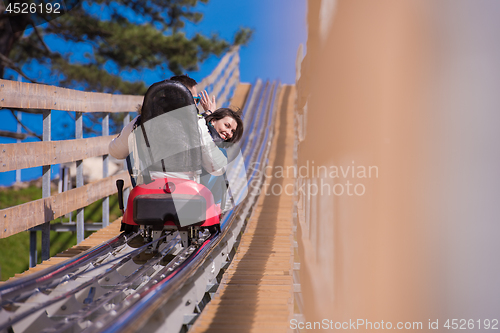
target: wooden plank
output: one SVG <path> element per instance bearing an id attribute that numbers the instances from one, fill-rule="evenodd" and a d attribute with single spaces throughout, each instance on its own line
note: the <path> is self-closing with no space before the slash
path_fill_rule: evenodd
<path id="1" fill-rule="evenodd" d="M 20 82 L 0 79 L 0 94 L 1 98 L 0 103 L 0 108 L 23 108 L 53 110 L 91 112 L 133 112 L 137 110 L 137 106 L 143 103 L 143 96 L 129 95 L 122 95 L 101 93 L 87 92 L 47 85 Z"/>
<path id="2" fill-rule="evenodd" d="M 210 326 L 206 328 L 204 332 L 209 333 L 232 333 L 236 332 L 255 333 L 284 333 L 288 332 L 287 329 L 282 327 L 278 328 L 274 328 L 268 325 L 268 324 L 260 326 L 260 325 L 257 326 L 253 325 L 243 326 L 237 323 L 233 323 L 232 325 L 228 325 L 210 324 Z"/>
<path id="3" fill-rule="evenodd" d="M 281 319 L 286 321 L 289 316 L 289 309 L 277 309 L 269 308 L 269 310 L 255 311 L 255 313 L 246 313 L 236 309 L 228 308 L 218 308 L 216 312 L 211 313 L 202 320 L 199 324 L 205 323 L 209 323 L 213 320 L 222 321 L 220 320 L 231 321 L 237 321 L 241 323 L 254 319 L 259 320 L 265 322 L 276 322 Z"/>
<path id="4" fill-rule="evenodd" d="M 292 227 L 293 197 L 286 196 L 272 197 L 261 195 L 246 228 L 234 259 L 224 275 L 217 293 L 190 330 L 195 333 L 206 332 L 240 331 L 253 332 L 279 331 L 286 332 L 289 328 L 289 321 L 293 312 L 293 280 L 292 276 L 293 262 Z M 282 114 L 277 116 L 276 131 L 269 160 L 270 165 L 281 159 L 285 165 L 293 165 L 293 147 L 288 145 L 277 145 L 280 139 L 286 142 L 293 141 L 293 92 L 289 87 L 280 93 L 278 109 Z M 293 183 L 294 179 L 288 176 L 282 180 L 284 185 Z M 288 95 L 288 103 L 283 103 L 283 98 Z M 282 122 L 285 115 L 287 122 Z M 284 94 L 288 90 L 291 94 Z"/>
<path id="5" fill-rule="evenodd" d="M 200 91 L 205 90 L 207 86 L 213 84 L 216 80 L 222 71 L 226 66 L 228 63 L 230 59 L 232 59 L 233 55 L 239 51 L 239 46 L 237 46 L 229 52 L 225 54 L 211 74 L 204 78 L 197 86 L 198 91 Z"/>
<path id="6" fill-rule="evenodd" d="M 97 137 L 82 139 L 58 141 L 0 144 L 0 172 L 55 164 L 72 162 L 92 157 L 105 155 L 109 153 L 108 146 L 115 135 L 110 136 Z"/>
<path id="7" fill-rule="evenodd" d="M 233 94 L 233 98 L 231 98 L 231 102 L 229 103 L 232 107 L 236 107 L 240 109 L 243 109 L 247 100 L 248 94 L 249 93 L 252 86 L 250 83 L 241 83 L 236 86 L 236 88 Z"/>
<path id="8" fill-rule="evenodd" d="M 55 219 L 75 210 L 86 206 L 104 197 L 112 194 L 116 192 L 116 179 L 123 179 L 125 182 L 125 188 L 130 186 L 130 177 L 126 171 L 121 171 L 120 173 L 69 191 L 57 194 L 53 196 L 33 201 L 12 207 L 0 210 L 0 238 L 4 238 L 38 225 Z"/>
<path id="9" fill-rule="evenodd" d="M 224 71 L 222 77 L 218 78 L 214 86 L 212 93 L 213 95 L 217 96 L 219 105 L 222 106 L 226 101 L 230 90 L 238 83 L 240 78 L 239 67 L 239 53 L 236 53 L 232 59 L 231 62 Z"/>
<path id="10" fill-rule="evenodd" d="M 286 196 L 272 197 L 261 195 L 243 235 L 234 259 L 224 275 L 217 293 L 204 310 L 189 332 L 195 333 L 233 331 L 259 332 L 274 331 L 286 332 L 289 328 L 289 321 L 293 312 L 293 279 L 292 275 L 293 263 L 292 227 L 293 197 Z M 288 142 L 293 140 L 293 103 L 288 103 L 288 108 L 284 108 L 282 102 L 279 111 L 285 113 L 287 121 L 282 123 L 278 114 L 275 136 L 269 160 L 270 166 L 280 157 L 285 165 L 293 165 L 293 146 L 276 146 L 280 137 Z M 294 183 L 292 178 L 284 177 L 283 184 Z M 284 95 L 282 91 L 279 101 L 283 102 Z"/>
<path id="11" fill-rule="evenodd" d="M 249 303 L 246 299 L 241 297 L 237 298 L 231 300 L 227 299 L 224 300 L 218 297 L 211 300 L 209 304 L 215 310 L 220 307 L 236 307 L 234 308 L 240 307 L 244 308 Z M 257 308 L 267 307 L 280 306 L 288 306 L 292 304 L 292 297 L 290 297 L 288 301 L 281 304 L 270 304 L 268 298 L 263 298 L 257 300 L 251 304 Z"/>

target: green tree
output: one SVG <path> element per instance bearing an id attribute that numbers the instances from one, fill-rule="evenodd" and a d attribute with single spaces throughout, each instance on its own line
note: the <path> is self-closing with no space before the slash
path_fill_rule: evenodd
<path id="1" fill-rule="evenodd" d="M 44 82 L 29 77 L 22 70 L 23 66 L 35 61 L 49 70 L 51 78 L 57 78 L 57 85 L 89 91 L 129 94 L 144 94 L 147 88 L 142 81 L 131 82 L 123 79 L 121 73 L 130 70 L 158 69 L 169 70 L 175 74 L 197 70 L 199 64 L 212 55 L 219 55 L 236 45 L 248 43 L 252 33 L 250 29 L 242 28 L 236 33 L 233 41 L 224 40 L 215 34 L 208 36 L 198 33 L 188 38 L 183 30 L 186 22 L 199 23 L 203 15 L 195 9 L 199 3 L 207 3 L 209 0 L 93 0 L 91 1 L 73 1 L 77 5 L 67 13 L 56 18 L 47 13 L 27 14 L 9 14 L 1 7 L 0 22 L 0 77 L 4 77 L 4 68 L 9 68 L 19 73 L 32 82 Z M 74 52 L 59 52 L 50 46 L 50 39 L 53 35 L 68 43 L 72 43 L 75 53 L 84 46 L 92 51 L 85 53 L 81 61 L 71 61 Z M 49 23 L 38 26 L 41 19 Z"/>

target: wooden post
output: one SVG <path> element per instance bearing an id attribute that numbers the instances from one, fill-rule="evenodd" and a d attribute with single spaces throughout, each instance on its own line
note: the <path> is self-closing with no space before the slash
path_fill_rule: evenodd
<path id="1" fill-rule="evenodd" d="M 35 267 L 37 263 L 37 232 L 34 230 L 30 230 L 29 233 L 30 237 L 29 248 L 29 267 Z M 19 111 L 18 116 L 18 120 L 22 120 L 19 118 L 21 113 Z M 18 170 L 16 170 L 16 180 L 17 178 L 17 174 Z M 19 123 L 18 126 L 19 128 Z"/>
<path id="2" fill-rule="evenodd" d="M 22 112 L 18 111 L 16 113 L 16 117 L 18 121 L 17 126 L 17 132 L 18 134 L 22 134 L 22 129 L 21 125 L 22 117 Z M 19 184 L 21 183 L 21 169 L 17 169 L 19 170 L 16 170 L 16 183 Z M 21 143 L 22 140 L 21 139 L 17 139 L 17 143 Z"/>
<path id="3" fill-rule="evenodd" d="M 130 188 L 126 188 L 123 193 L 124 208 L 126 209 L 127 207 L 128 197 L 130 193 Z M 123 121 L 123 125 L 126 126 L 129 122 L 130 124 L 130 113 L 127 113 Z M 127 163 L 125 160 L 124 164 L 124 168 L 128 173 Z"/>
<path id="4" fill-rule="evenodd" d="M 85 239 L 84 230 L 84 208 L 79 208 L 81 209 L 77 209 L 77 244 L 81 243 Z M 75 112 L 75 139 L 83 139 L 83 112 Z M 83 160 L 76 160 L 76 188 L 80 187 L 84 185 L 83 172 Z"/>
<path id="5" fill-rule="evenodd" d="M 50 258 L 50 221 L 48 221 L 41 226 L 42 232 L 42 261 Z M 46 198 L 51 196 L 51 164 L 42 166 L 43 170 L 42 189 L 42 198 Z M 51 141 L 51 110 L 43 110 L 43 141 Z"/>
<path id="6" fill-rule="evenodd" d="M 102 208 L 102 228 L 109 226 L 109 196 L 103 197 Z M 102 136 L 109 136 L 109 113 L 105 113 L 105 114 L 102 120 Z M 109 156 L 110 155 L 106 154 L 102 156 L 103 162 L 103 178 L 109 177 L 108 176 L 109 171 L 108 170 Z"/>
<path id="7" fill-rule="evenodd" d="M 33 230 L 30 230 L 29 235 L 30 233 L 30 247 L 29 260 L 29 264 L 30 268 L 36 266 L 37 262 L 37 232 Z"/>

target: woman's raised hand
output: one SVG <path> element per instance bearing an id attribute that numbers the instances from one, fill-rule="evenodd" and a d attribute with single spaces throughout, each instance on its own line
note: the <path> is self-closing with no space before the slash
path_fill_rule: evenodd
<path id="1" fill-rule="evenodd" d="M 211 100 L 206 90 L 203 90 L 200 94 L 201 99 L 200 102 L 202 106 L 205 111 L 210 111 L 212 112 L 216 110 L 217 108 L 216 106 L 215 95 L 212 96 L 212 98 Z"/>

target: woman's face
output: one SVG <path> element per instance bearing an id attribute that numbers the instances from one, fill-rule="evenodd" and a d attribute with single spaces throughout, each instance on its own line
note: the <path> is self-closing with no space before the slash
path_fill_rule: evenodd
<path id="1" fill-rule="evenodd" d="M 214 127 L 215 129 L 224 141 L 227 141 L 232 138 L 237 127 L 237 123 L 232 117 L 228 116 L 225 117 L 219 120 L 212 120 L 211 123 Z"/>

